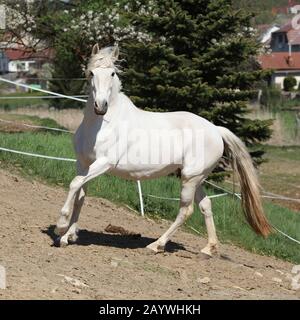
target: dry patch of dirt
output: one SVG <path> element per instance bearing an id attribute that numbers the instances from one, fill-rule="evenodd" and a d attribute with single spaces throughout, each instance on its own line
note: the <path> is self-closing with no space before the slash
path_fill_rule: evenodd
<path id="1" fill-rule="evenodd" d="M 80 220 L 81 230 L 78 243 L 64 248 L 53 247 L 53 226 L 58 217 L 58 213 L 65 199 L 66 191 L 58 187 L 51 187 L 35 181 L 30 181 L 0 169 L 0 264 L 6 268 L 7 276 L 7 289 L 0 290 L 0 299 L 300 299 L 300 290 L 296 291 L 291 289 L 292 264 L 270 257 L 259 256 L 230 245 L 221 245 L 222 258 L 206 259 L 198 252 L 206 244 L 206 240 L 181 230 L 175 235 L 164 254 L 152 254 L 145 247 L 160 235 L 171 223 L 166 221 L 156 222 L 139 216 L 106 200 L 88 197 L 84 206 Z M 140 234 L 140 237 L 105 232 L 105 228 L 110 224 Z M 118 233 L 123 229 L 117 229 Z"/>
<path id="2" fill-rule="evenodd" d="M 22 115 L 37 116 L 41 118 L 50 118 L 54 120 L 62 126 L 67 128 L 72 131 L 76 130 L 80 124 L 83 118 L 83 110 L 77 109 L 72 109 L 60 110 L 44 108 L 20 108 L 10 111 L 0 110 L 0 115 L 8 115 L 13 114 Z"/>
<path id="3" fill-rule="evenodd" d="M 38 131 L 36 130 L 38 129 L 27 126 L 24 126 L 20 121 L 13 119 L 15 120 L 13 120 L 6 116 L 7 117 L 1 118 L 0 119 L 0 132 L 12 133 L 16 133 L 30 131 Z M 26 124 L 30 125 L 34 125 L 33 124 L 29 119 L 28 121 L 27 119 Z"/>

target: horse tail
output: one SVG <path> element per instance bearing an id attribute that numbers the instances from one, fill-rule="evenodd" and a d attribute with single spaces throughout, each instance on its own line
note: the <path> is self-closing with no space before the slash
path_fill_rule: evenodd
<path id="1" fill-rule="evenodd" d="M 244 214 L 248 223 L 256 233 L 265 237 L 269 235 L 272 229 L 264 213 L 260 193 L 260 186 L 252 160 L 243 142 L 229 130 L 223 127 L 217 127 L 223 139 L 225 151 L 228 155 L 232 162 L 233 169 L 237 172 L 241 190 L 242 205 Z"/>

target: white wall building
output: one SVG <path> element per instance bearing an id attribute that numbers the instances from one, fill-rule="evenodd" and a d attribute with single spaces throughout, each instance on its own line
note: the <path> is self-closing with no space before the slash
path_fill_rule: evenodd
<path id="1" fill-rule="evenodd" d="M 11 72 L 29 72 L 30 70 L 30 66 L 34 64 L 35 62 L 36 61 L 28 60 L 13 60 L 15 61 L 10 61 L 8 64 L 8 71 Z"/>

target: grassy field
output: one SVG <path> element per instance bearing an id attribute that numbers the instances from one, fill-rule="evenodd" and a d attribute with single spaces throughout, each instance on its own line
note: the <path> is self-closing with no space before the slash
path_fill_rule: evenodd
<path id="1" fill-rule="evenodd" d="M 224 242 L 230 242 L 254 252 L 267 255 L 272 255 L 296 263 L 300 263 L 300 254 L 299 245 L 275 233 L 265 240 L 255 235 L 245 223 L 240 207 L 239 200 L 230 196 L 213 199 L 213 207 L 216 225 L 219 237 Z M 31 179 L 38 179 L 56 185 L 60 185 L 67 188 L 75 173 L 74 163 L 42 159 L 13 154 L 0 151 L 0 167 L 12 170 L 18 170 Z M 60 157 L 74 157 L 70 134 L 42 131 L 32 131 L 11 133 L 0 131 L 0 146 L 30 152 Z M 180 183 L 178 178 L 171 176 L 142 182 L 146 214 L 157 218 L 174 219 L 178 211 L 178 202 L 162 200 L 149 197 L 148 194 L 167 197 L 179 197 Z M 139 210 L 139 204 L 136 183 L 104 175 L 89 183 L 88 195 L 103 197 L 120 204 L 127 205 L 137 211 Z M 292 236 L 299 239 L 300 223 L 300 215 L 286 208 L 266 202 L 265 207 L 266 212 L 272 224 Z M 197 207 L 195 211 L 187 223 L 187 227 L 192 227 L 205 236 L 205 231 L 203 219 Z M 29 122 L 42 125 L 54 126 L 53 120 L 26 117 Z M 207 189 L 208 194 L 216 194 L 215 190 Z M 295 159 L 299 161 L 299 155 L 294 154 Z M 58 203 L 58 209 L 62 204 Z"/>

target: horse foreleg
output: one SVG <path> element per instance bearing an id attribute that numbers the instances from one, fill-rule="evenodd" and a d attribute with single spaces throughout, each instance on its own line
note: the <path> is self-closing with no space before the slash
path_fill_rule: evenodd
<path id="1" fill-rule="evenodd" d="M 77 224 L 79 217 L 86 193 L 86 186 L 84 186 L 76 193 L 74 203 L 73 212 L 71 216 L 70 221 L 67 228 L 61 228 L 57 225 L 55 231 L 56 235 L 61 236 L 60 241 L 61 246 L 68 243 L 68 240 L 70 240 L 74 243 L 77 239 L 77 233 L 78 231 Z"/>
<path id="2" fill-rule="evenodd" d="M 70 220 L 67 227 L 63 226 L 65 225 L 59 221 L 55 229 L 55 234 L 59 236 L 63 236 L 68 230 L 68 237 L 72 239 L 72 241 L 76 241 L 76 226 L 77 225 L 73 226 L 74 222 L 76 224 L 78 220 L 79 216 L 84 200 L 86 192 L 86 187 L 84 186 L 76 193 L 74 202 L 73 211 Z M 82 165 L 81 161 L 77 159 L 77 175 L 85 174 L 84 173 L 85 171 L 88 167 L 88 165 Z"/>
<path id="3" fill-rule="evenodd" d="M 88 169 L 81 175 L 76 176 L 72 181 L 70 185 L 69 193 L 68 194 L 67 199 L 61 211 L 59 219 L 57 223 L 57 230 L 61 234 L 68 229 L 70 223 L 69 219 L 69 215 L 72 203 L 76 194 L 80 197 L 80 193 L 79 192 L 84 185 L 89 181 L 94 178 L 102 174 L 110 169 L 110 166 L 105 157 L 97 159 L 94 163 L 90 165 Z M 83 194 L 81 198 L 83 203 L 84 196 Z M 63 243 L 67 242 L 65 236 Z M 80 210 L 78 210 L 78 217 Z M 75 220 L 76 216 L 75 214 L 74 218 Z M 76 228 L 76 226 L 72 228 Z M 74 230 L 69 230 L 72 231 Z"/>
<path id="4" fill-rule="evenodd" d="M 152 243 L 147 246 L 147 248 L 155 252 L 159 252 L 164 251 L 165 245 L 169 241 L 171 237 L 193 212 L 193 203 L 195 191 L 196 186 L 194 181 L 186 181 L 182 183 L 180 206 L 179 213 L 175 221 L 171 226 L 159 239 Z"/>

